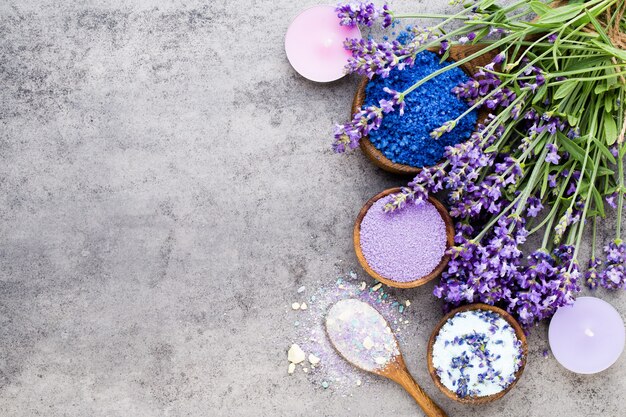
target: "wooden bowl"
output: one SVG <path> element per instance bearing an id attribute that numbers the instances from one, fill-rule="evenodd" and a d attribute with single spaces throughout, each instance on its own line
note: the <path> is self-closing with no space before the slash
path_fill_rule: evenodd
<path id="1" fill-rule="evenodd" d="M 435 384 L 448 398 L 464 404 L 477 405 L 489 403 L 501 398 L 513 388 L 521 376 L 526 365 L 528 349 L 526 337 L 522 328 L 516 320 L 508 313 L 502 309 L 490 305 L 479 303 L 459 307 L 446 314 L 436 326 L 429 340 L 427 353 L 428 369 L 431 376 Z M 461 398 L 442 384 L 435 370 L 433 363 L 433 347 L 436 339 L 443 325 L 452 317 L 457 313 L 472 310 L 486 310 L 494 312 L 498 314 L 508 322 L 514 329 L 517 337 L 522 343 L 522 361 L 520 367 L 515 375 L 515 380 L 503 391 L 488 396 L 474 397 L 469 396 Z"/>
<path id="2" fill-rule="evenodd" d="M 389 172 L 397 174 L 414 176 L 421 171 L 421 168 L 395 163 L 389 159 L 379 150 L 373 145 L 366 135 L 360 141 L 360 146 L 363 153 L 377 166 Z M 496 51 L 490 51 L 479 57 L 465 63 L 460 66 L 469 76 L 473 76 L 478 70 L 478 68 L 488 64 L 494 59 L 498 52 Z M 482 49 L 484 45 L 477 44 L 475 45 L 454 45 L 450 47 L 450 56 L 449 60 L 458 61 L 467 57 Z M 366 96 L 365 89 L 370 79 L 364 76 L 358 86 L 352 105 L 350 118 L 362 108 Z M 489 113 L 488 109 L 483 108 L 479 110 L 477 124 L 483 122 L 487 117 Z M 437 52 L 438 48 L 430 48 L 429 51 L 433 52 Z"/>
<path id="3" fill-rule="evenodd" d="M 390 287 L 403 288 L 414 288 L 422 285 L 434 279 L 441 274 L 449 262 L 450 256 L 446 254 L 442 257 L 439 263 L 432 272 L 425 276 L 409 282 L 398 282 L 389 277 L 384 277 L 372 269 L 367 262 L 361 248 L 360 241 L 360 237 L 361 223 L 367 212 L 376 201 L 391 194 L 400 192 L 401 188 L 397 187 L 385 190 L 369 199 L 361 209 L 356 220 L 353 232 L 353 238 L 354 246 L 357 258 L 360 264 L 369 275 L 380 282 Z M 446 249 L 449 249 L 454 243 L 454 226 L 451 218 L 443 204 L 433 197 L 429 196 L 428 201 L 433 204 L 443 219 L 446 226 Z"/>

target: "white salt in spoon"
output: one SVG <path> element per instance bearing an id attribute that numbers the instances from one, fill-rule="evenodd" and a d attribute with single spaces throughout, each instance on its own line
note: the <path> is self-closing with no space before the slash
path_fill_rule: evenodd
<path id="1" fill-rule="evenodd" d="M 365 371 L 380 375 L 394 381 L 400 385 L 410 394 L 425 413 L 427 417 L 447 417 L 444 411 L 423 391 L 410 374 L 407 369 L 396 339 L 384 317 L 370 305 L 357 299 L 346 299 L 338 302 L 329 309 L 326 318 L 326 332 L 332 344 L 342 357 L 355 366 Z"/>

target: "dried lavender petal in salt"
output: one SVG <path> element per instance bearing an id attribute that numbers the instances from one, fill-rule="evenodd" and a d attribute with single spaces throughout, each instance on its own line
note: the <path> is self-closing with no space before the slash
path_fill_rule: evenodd
<path id="1" fill-rule="evenodd" d="M 326 318 L 326 328 L 328 336 L 335 347 L 347 360 L 362 369 L 372 371 L 384 368 L 399 352 L 398 346 L 395 338 L 385 319 L 378 311 L 368 304 L 356 299 L 347 299 L 337 302 L 329 311 Z"/>
<path id="2" fill-rule="evenodd" d="M 445 254 L 446 246 L 446 224 L 434 205 L 427 201 L 420 205 L 409 204 L 401 210 L 390 213 L 384 213 L 383 208 L 387 199 L 383 198 L 375 202 L 370 208 L 361 222 L 360 237 L 360 245 L 364 256 L 369 266 L 383 277 L 400 282 L 408 282 L 424 277 L 435 269 Z"/>

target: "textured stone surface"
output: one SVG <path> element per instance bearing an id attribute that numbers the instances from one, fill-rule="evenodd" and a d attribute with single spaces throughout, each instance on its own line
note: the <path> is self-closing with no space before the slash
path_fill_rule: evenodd
<path id="1" fill-rule="evenodd" d="M 351 77 L 329 85 L 311 84 L 294 73 L 283 54 L 283 37 L 290 18 L 310 2 L 241 0 L 181 1 L 3 1 L 0 7 L 0 416 L 408 416 L 421 415 L 408 396 L 389 381 L 367 383 L 347 395 L 311 385 L 301 372 L 287 376 L 286 350 L 293 341 L 293 318 L 290 306 L 300 285 L 311 289 L 357 267 L 351 241 L 352 222 L 364 200 L 383 189 L 405 181 L 376 170 L 359 152 L 340 158 L 330 151 L 331 122 L 345 119 L 357 80 Z M 416 330 L 403 347 L 410 370 L 453 417 L 624 416 L 623 394 L 626 389 L 626 358 L 599 376 L 575 376 L 541 355 L 547 347 L 545 326 L 532 332 L 530 362 L 521 383 L 501 402 L 475 409 L 453 404 L 436 391 L 426 372 L 425 343 L 441 312 L 429 286 L 402 293 L 414 301 L 408 313 Z M 397 2 L 400 9 L 440 12 L 448 7 L 443 0 Z M 605 297 L 626 313 L 626 294 Z M 603 235 L 609 237 L 613 226 L 607 223 Z"/>

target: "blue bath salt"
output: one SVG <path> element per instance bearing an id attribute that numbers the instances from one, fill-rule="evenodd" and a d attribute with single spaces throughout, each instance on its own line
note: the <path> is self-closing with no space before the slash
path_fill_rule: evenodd
<path id="1" fill-rule="evenodd" d="M 422 85 L 417 89 L 406 95 L 404 116 L 400 116 L 398 110 L 385 114 L 380 129 L 370 132 L 369 138 L 373 145 L 393 162 L 420 168 L 437 164 L 442 159 L 446 146 L 451 146 L 469 139 L 476 126 L 478 114 L 475 110 L 461 119 L 453 130 L 444 134 L 438 139 L 431 138 L 430 133 L 448 121 L 454 120 L 471 107 L 463 99 L 459 99 L 451 90 L 460 83 L 468 81 L 469 77 L 462 69 L 457 67 L 445 72 Z M 389 99 L 390 95 L 382 90 L 386 87 L 398 91 L 404 91 L 423 78 L 440 69 L 450 65 L 449 61 L 440 63 L 440 57 L 434 53 L 425 51 L 418 54 L 414 66 L 400 70 L 394 69 L 387 78 L 376 77 L 367 83 L 365 105 L 378 105 L 379 99 Z"/>

